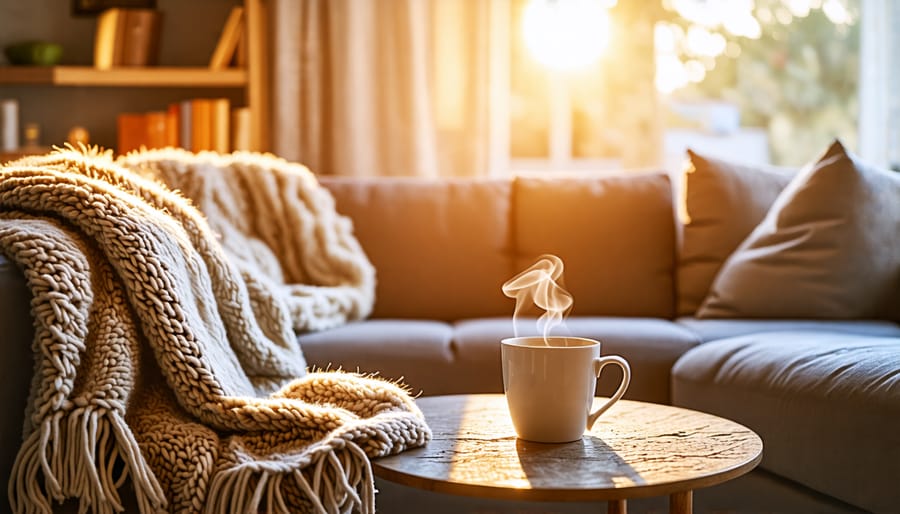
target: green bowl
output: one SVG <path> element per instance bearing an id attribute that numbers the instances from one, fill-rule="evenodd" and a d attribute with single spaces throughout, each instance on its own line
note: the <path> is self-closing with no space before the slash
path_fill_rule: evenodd
<path id="1" fill-rule="evenodd" d="M 10 63 L 16 65 L 27 65 L 50 66 L 58 64 L 62 56 L 62 49 L 61 45 L 53 43 L 36 41 L 30 41 L 10 45 L 5 48 L 5 54 Z"/>

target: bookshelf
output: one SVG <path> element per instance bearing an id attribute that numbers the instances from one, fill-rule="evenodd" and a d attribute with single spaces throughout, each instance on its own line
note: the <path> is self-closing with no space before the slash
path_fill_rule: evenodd
<path id="1" fill-rule="evenodd" d="M 102 70 L 87 66 L 57 66 L 45 67 L 5 66 L 0 68 L 0 84 L 105 87 L 235 87 L 242 88 L 248 85 L 248 72 L 244 69 L 236 69 L 213 70 L 203 67 L 163 67 L 117 68 Z"/>
<path id="2" fill-rule="evenodd" d="M 92 66 L 0 66 L 0 87 L 19 88 L 37 86 L 63 90 L 79 90 L 83 88 L 132 88 L 147 91 L 157 88 L 170 88 L 174 91 L 183 91 L 187 97 L 190 90 L 207 91 L 216 90 L 229 91 L 242 90 L 245 104 L 250 109 L 250 149 L 258 151 L 269 151 L 268 125 L 269 115 L 267 52 L 266 0 L 242 0 L 247 48 L 246 68 L 211 69 L 206 64 L 185 66 L 116 67 L 109 69 L 98 69 Z"/>

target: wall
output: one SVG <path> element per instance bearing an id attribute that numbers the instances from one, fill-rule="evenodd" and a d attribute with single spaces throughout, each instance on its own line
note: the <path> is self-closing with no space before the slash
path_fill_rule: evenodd
<path id="1" fill-rule="evenodd" d="M 15 86 L 0 85 L 0 98 L 16 98 L 20 104 L 20 125 L 33 121 L 40 125 L 43 145 L 62 144 L 71 126 L 80 125 L 90 130 L 92 142 L 108 147 L 116 145 L 115 120 L 118 112 L 164 110 L 168 103 L 192 97 L 228 97 L 234 105 L 244 105 L 243 89 L 56 87 L 37 85 Z M 65 50 L 61 65 L 90 65 L 92 61 L 95 16 L 72 16 L 70 0 L 0 0 L 0 47 L 27 40 L 44 40 L 61 44 Z M 157 0 L 157 7 L 163 14 L 159 62 L 163 66 L 205 66 L 211 56 L 221 29 L 232 6 L 241 4 L 241 0 Z M 0 64 L 8 65 L 5 56 L 0 56 Z"/>

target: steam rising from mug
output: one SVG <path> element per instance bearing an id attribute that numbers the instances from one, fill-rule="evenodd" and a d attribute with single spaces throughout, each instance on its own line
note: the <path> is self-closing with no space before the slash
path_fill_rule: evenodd
<path id="1" fill-rule="evenodd" d="M 560 258 L 550 253 L 540 256 L 537 262 L 505 283 L 502 287 L 502 291 L 506 296 L 517 299 L 513 319 L 514 333 L 518 336 L 517 318 L 524 309 L 533 304 L 544 311 L 537 322 L 539 329 L 542 333 L 545 341 L 553 328 L 562 323 L 573 305 L 573 297 L 559 283 L 563 273 L 564 264 Z"/>

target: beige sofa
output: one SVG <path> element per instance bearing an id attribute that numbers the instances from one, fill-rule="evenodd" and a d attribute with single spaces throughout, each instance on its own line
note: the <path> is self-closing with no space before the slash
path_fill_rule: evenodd
<path id="1" fill-rule="evenodd" d="M 353 220 L 356 234 L 378 272 L 377 299 L 372 318 L 327 331 L 298 336 L 310 366 L 352 369 L 400 379 L 421 395 L 502 392 L 498 340 L 513 334 L 514 301 L 502 295 L 500 285 L 544 253 L 554 253 L 565 261 L 565 285 L 576 301 L 565 328 L 572 334 L 602 340 L 604 353 L 622 355 L 632 364 L 633 380 L 625 398 L 687 406 L 730 417 L 758 431 L 766 444 L 761 468 L 742 479 L 695 494 L 696 511 L 763 512 L 890 512 L 900 508 L 900 429 L 900 325 L 887 319 L 698 319 L 686 311 L 680 290 L 684 229 L 676 214 L 675 189 L 668 173 L 652 171 L 478 179 L 320 179 L 334 196 L 337 210 Z M 0 481 L 5 484 L 18 439 L 30 373 L 28 294 L 15 267 L 0 257 L 0 328 L 5 336 L 0 395 L 7 412 L 0 426 Z M 385 512 L 596 512 L 596 505 L 528 504 L 477 501 L 428 493 L 380 482 L 379 510 Z M 610 394 L 619 378 L 612 369 L 600 381 L 599 394 Z M 631 505 L 633 513 L 661 508 L 651 500 Z M 520 320 L 519 333 L 537 333 L 532 318 Z"/>
<path id="2" fill-rule="evenodd" d="M 827 319 L 699 319 L 684 313 L 678 286 L 682 231 L 675 207 L 673 182 L 665 171 L 483 179 L 439 180 L 322 178 L 322 183 L 334 194 L 337 209 L 353 219 L 357 236 L 378 271 L 377 302 L 372 319 L 321 333 L 302 335 L 300 340 L 309 364 L 359 370 L 399 378 L 424 395 L 502 391 L 498 341 L 513 334 L 514 301 L 504 296 L 499 286 L 544 253 L 554 253 L 565 261 L 565 284 L 576 300 L 566 327 L 571 334 L 601 339 L 604 353 L 623 355 L 631 364 L 634 376 L 626 398 L 686 406 L 733 418 L 759 431 L 765 442 L 764 460 L 758 471 L 734 483 L 697 493 L 697 511 L 768 512 L 889 512 L 900 508 L 900 494 L 893 484 L 900 473 L 900 328 L 891 320 Z M 413 497 L 434 509 L 478 511 L 477 503 L 385 485 L 381 505 L 404 511 Z M 610 395 L 619 379 L 616 370 L 599 380 L 599 394 Z M 531 512 L 528 505 L 491 504 L 489 511 Z M 537 333 L 533 318 L 519 321 L 520 333 Z M 590 506 L 568 506 L 572 509 L 590 512 Z M 642 506 L 653 511 L 661 505 L 651 502 Z M 554 505 L 552 511 L 567 512 L 565 505 Z"/>
<path id="3" fill-rule="evenodd" d="M 669 402 L 669 372 L 679 356 L 700 342 L 693 332 L 670 322 L 675 312 L 674 277 L 675 237 L 669 180 L 662 172 L 597 178 L 539 178 L 425 181 L 410 179 L 343 180 L 322 178 L 322 182 L 334 194 L 338 211 L 353 218 L 356 234 L 377 270 L 376 303 L 372 320 L 327 332 L 302 336 L 301 343 L 310 362 L 404 377 L 413 389 L 428 395 L 502 390 L 499 366 L 499 339 L 511 335 L 515 302 L 502 294 L 501 285 L 544 253 L 556 253 L 565 261 L 565 283 L 576 302 L 567 328 L 578 335 L 603 338 L 603 352 L 625 354 L 631 361 L 636 378 L 628 396 L 649 401 Z M 520 321 L 522 333 L 534 333 L 534 321 Z M 617 383 L 611 372 L 603 387 Z"/>

